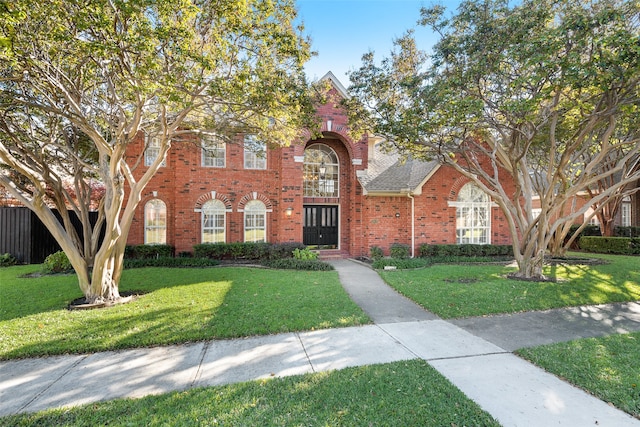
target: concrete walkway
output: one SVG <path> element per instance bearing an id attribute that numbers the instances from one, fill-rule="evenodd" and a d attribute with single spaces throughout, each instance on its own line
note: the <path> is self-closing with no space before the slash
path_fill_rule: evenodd
<path id="1" fill-rule="evenodd" d="M 515 348 L 577 337 L 640 330 L 640 305 L 632 304 L 592 307 L 477 319 L 463 319 L 450 322 L 441 320 L 390 289 L 373 270 L 356 262 L 341 260 L 333 263 L 347 292 L 374 320 L 374 325 L 247 338 L 239 340 L 213 341 L 194 344 L 91 354 L 0 362 L 0 416 L 55 407 L 70 406 L 123 397 L 134 397 L 204 386 L 338 369 L 348 367 L 420 358 L 424 359 L 505 426 L 640 426 L 640 421 L 570 385 L 513 355 L 510 351 Z"/>

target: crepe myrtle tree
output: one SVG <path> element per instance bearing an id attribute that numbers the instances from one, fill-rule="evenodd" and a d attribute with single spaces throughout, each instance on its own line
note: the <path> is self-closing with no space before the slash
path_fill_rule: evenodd
<path id="1" fill-rule="evenodd" d="M 173 143 L 194 139 L 188 133 L 202 133 L 229 136 L 239 132 L 251 133 L 271 146 L 294 140 L 304 128 L 314 128 L 313 110 L 302 66 L 311 56 L 308 40 L 302 36 L 303 27 L 294 25 L 296 10 L 293 0 L 106 0 L 76 1 L 58 0 L 40 1 L 0 1 L 0 185 L 41 219 L 69 258 L 87 302 L 117 300 L 126 240 L 142 191 L 161 165 Z M 129 144 L 144 133 L 158 141 L 158 156 L 137 180 L 133 169 L 144 164 L 143 153 L 133 159 L 124 155 Z M 104 193 L 97 207 L 99 221 L 92 227 L 88 218 L 96 181 L 102 184 Z M 69 210 L 83 222 L 81 234 L 72 227 Z M 61 222 L 54 216 L 54 209 L 62 216 Z M 99 236 L 104 225 L 105 236 Z"/>
<path id="2" fill-rule="evenodd" d="M 417 158 L 435 158 L 454 168 L 481 188 L 504 213 L 509 227 L 518 268 L 514 276 L 525 279 L 544 279 L 542 272 L 544 257 L 549 241 L 560 227 L 581 217 L 590 206 L 566 210 L 575 198 L 603 178 L 619 176 L 620 180 L 592 194 L 592 203 L 601 203 L 623 186 L 637 179 L 639 172 L 620 174 L 640 150 L 639 128 L 640 26 L 638 3 L 613 0 L 597 0 L 586 3 L 569 0 L 525 0 L 515 5 L 506 0 L 464 1 L 454 16 L 446 17 L 443 7 L 422 8 L 420 23 L 429 26 L 441 37 L 430 54 L 420 51 L 411 31 L 397 40 L 390 56 L 377 62 L 372 53 L 364 54 L 362 67 L 350 74 L 352 96 L 347 102 L 352 127 L 361 132 L 367 131 L 383 136 L 400 151 Z M 616 152 L 615 162 L 606 169 L 598 166 Z M 540 200 L 539 216 L 534 211 L 534 198 Z"/>

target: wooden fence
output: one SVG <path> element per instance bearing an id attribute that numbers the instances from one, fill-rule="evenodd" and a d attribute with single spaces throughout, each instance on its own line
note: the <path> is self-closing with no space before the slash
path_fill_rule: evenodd
<path id="1" fill-rule="evenodd" d="M 60 250 L 60 247 L 46 227 L 32 211 L 24 207 L 0 207 L 0 254 L 10 253 L 21 263 L 31 264 L 42 263 L 47 256 Z M 78 233 L 82 236 L 82 229 L 81 222 L 74 213 L 70 212 L 71 220 Z M 97 212 L 90 212 L 90 219 L 93 225 L 97 219 Z"/>

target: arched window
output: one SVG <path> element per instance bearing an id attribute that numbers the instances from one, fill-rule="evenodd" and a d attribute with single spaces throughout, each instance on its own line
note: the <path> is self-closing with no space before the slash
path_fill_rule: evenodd
<path id="1" fill-rule="evenodd" d="M 458 195 L 456 206 L 457 210 L 456 215 L 456 235 L 458 244 L 490 244 L 490 238 L 491 220 L 490 198 L 478 187 L 472 183 L 468 183 L 462 187 Z"/>
<path id="2" fill-rule="evenodd" d="M 202 207 L 202 243 L 225 243 L 226 217 L 225 213 L 226 209 L 224 203 L 219 200 L 208 200 Z"/>
<path id="3" fill-rule="evenodd" d="M 323 144 L 313 144 L 305 149 L 304 162 L 304 170 L 303 174 L 304 178 L 304 196 L 311 197 L 338 197 L 339 181 L 339 167 L 338 158 L 335 152 L 329 147 Z"/>
<path id="4" fill-rule="evenodd" d="M 166 230 L 167 224 L 166 220 L 167 216 L 166 204 L 162 200 L 156 199 L 151 199 L 145 205 L 145 216 L 144 214 L 145 221 L 144 244 L 166 244 Z"/>
<path id="5" fill-rule="evenodd" d="M 266 242 L 266 207 L 264 203 L 258 200 L 251 200 L 244 206 L 244 226 L 245 242 Z"/>

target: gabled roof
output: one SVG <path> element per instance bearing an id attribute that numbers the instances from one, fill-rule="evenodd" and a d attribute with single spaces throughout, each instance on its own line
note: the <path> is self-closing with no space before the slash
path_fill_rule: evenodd
<path id="1" fill-rule="evenodd" d="M 319 80 L 321 81 L 328 80 L 339 93 L 343 98 L 348 98 L 348 91 L 343 85 L 331 71 L 329 71 Z"/>
<path id="2" fill-rule="evenodd" d="M 421 194 L 423 185 L 439 167 L 439 162 L 435 160 L 427 162 L 410 158 L 404 159 L 396 152 L 388 153 L 381 149 L 380 144 L 375 144 L 372 148 L 373 152 L 368 163 L 368 168 L 358 174 L 358 179 L 364 190 L 364 194 L 373 195 L 392 195 Z"/>

